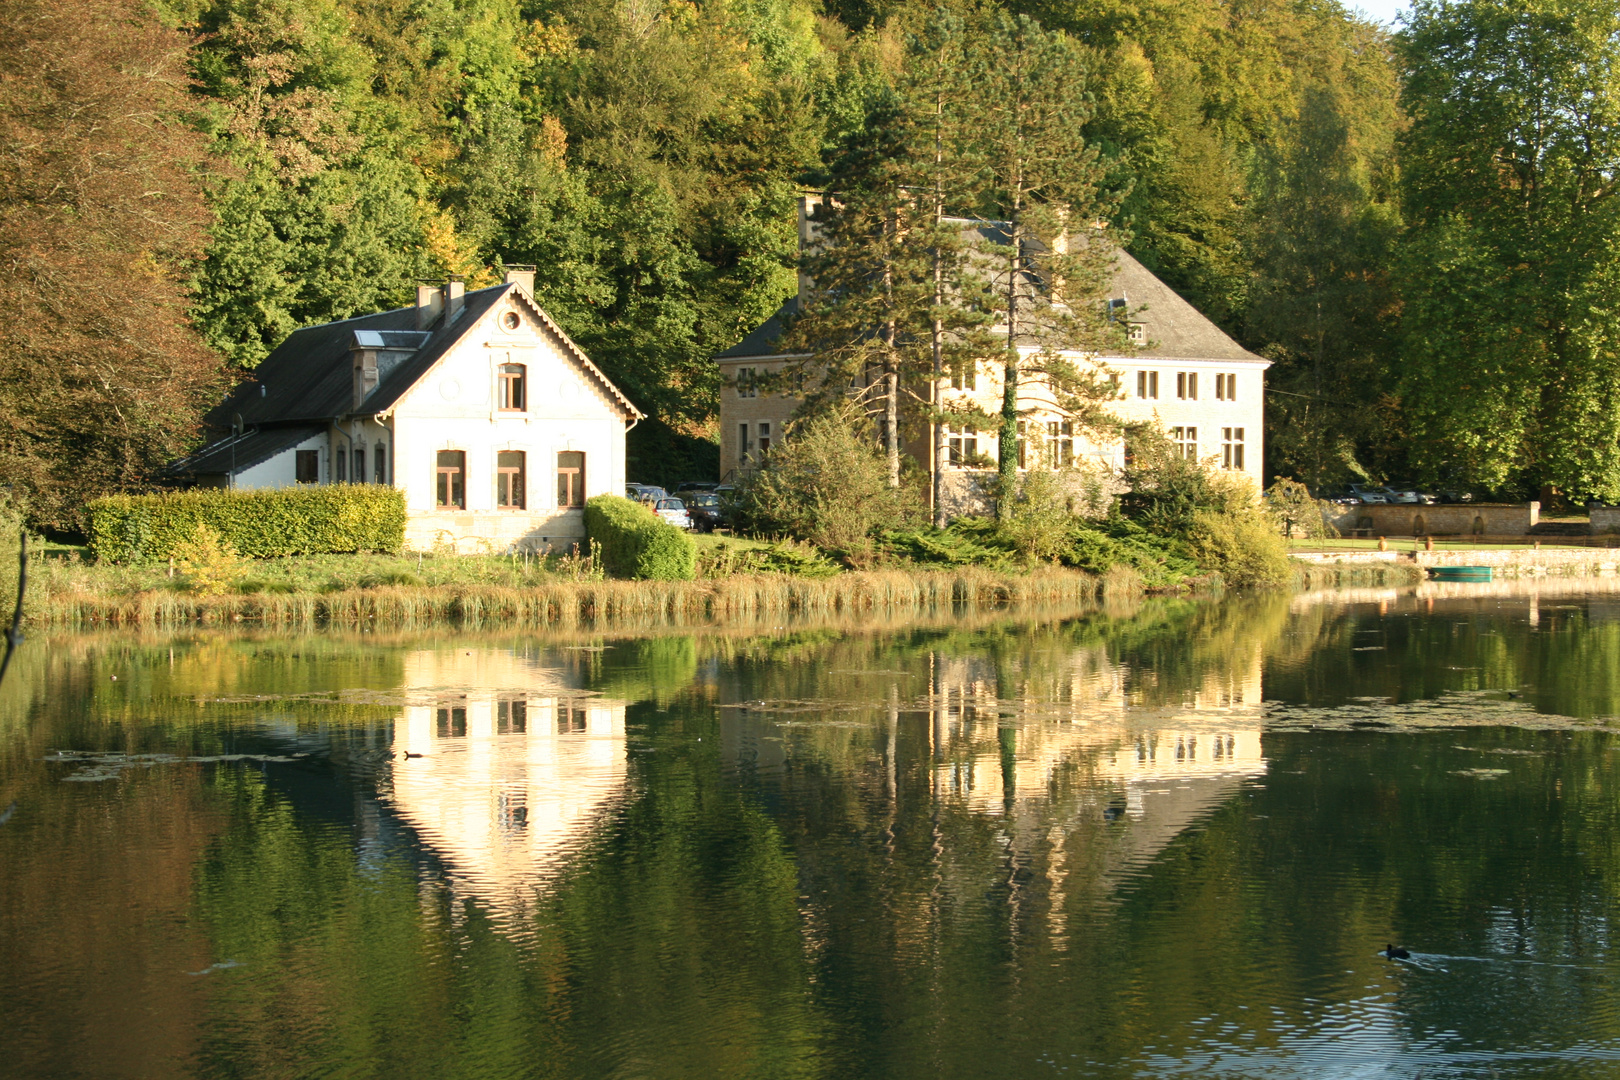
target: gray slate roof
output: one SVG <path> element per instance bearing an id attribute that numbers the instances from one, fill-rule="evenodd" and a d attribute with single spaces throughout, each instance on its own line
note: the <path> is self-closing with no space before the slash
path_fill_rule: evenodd
<path id="1" fill-rule="evenodd" d="M 224 475 L 245 470 L 270 459 L 287 448 L 326 431 L 326 424 L 305 424 L 249 430 L 240 435 L 232 435 L 211 444 L 198 452 L 167 467 L 163 473 L 174 476 L 197 475 Z"/>
<path id="2" fill-rule="evenodd" d="M 1230 360 L 1267 362 L 1240 345 L 1127 252 L 1118 249 L 1108 299 L 1125 299 L 1133 321 L 1143 324 L 1147 345 L 1132 352 L 1130 359 L 1199 360 L 1217 361 Z M 717 355 L 716 359 L 768 358 L 777 353 L 775 343 L 782 333 L 784 318 L 797 310 L 797 298 L 788 300 L 769 320 L 754 330 L 737 345 Z M 1005 241 L 1005 230 L 996 222 L 965 222 L 987 240 L 1000 243 Z"/>
<path id="3" fill-rule="evenodd" d="M 292 332 L 226 400 L 208 413 L 204 422 L 217 429 L 230 429 L 237 413 L 246 427 L 318 423 L 326 424 L 354 412 L 351 345 L 384 349 L 416 349 L 386 374 L 361 408 L 366 415 L 388 411 L 440 360 L 475 323 L 517 285 L 508 283 L 467 292 L 462 315 L 450 326 L 438 325 L 425 332 L 416 330 L 417 308 L 408 307 L 305 328 Z M 543 311 L 531 302 L 531 307 L 564 348 L 630 417 L 642 415 Z"/>

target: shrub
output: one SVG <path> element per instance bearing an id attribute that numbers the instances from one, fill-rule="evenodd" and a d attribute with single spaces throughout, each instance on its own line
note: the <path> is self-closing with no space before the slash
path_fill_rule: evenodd
<path id="1" fill-rule="evenodd" d="M 1061 559 L 1064 564 L 1105 576 L 1117 568 L 1124 567 L 1134 572 L 1143 586 L 1150 588 L 1174 587 L 1199 574 L 1199 569 L 1183 542 L 1156 535 L 1125 519 L 1115 516 L 1095 526 L 1081 524 L 1071 536 L 1070 546 Z"/>
<path id="2" fill-rule="evenodd" d="M 1267 587 L 1287 584 L 1290 577 L 1287 547 L 1283 538 L 1271 522 L 1259 512 L 1244 514 L 1206 512 L 1198 513 L 1189 539 L 1192 551 L 1202 566 L 1220 573 L 1226 584 L 1235 587 Z"/>
<path id="3" fill-rule="evenodd" d="M 592 543 L 600 545 L 602 565 L 614 577 L 657 580 L 691 580 L 695 574 L 696 544 L 685 532 L 665 522 L 650 510 L 620 496 L 602 495 L 587 500 L 585 511 L 586 531 Z"/>
<path id="4" fill-rule="evenodd" d="M 191 591 L 204 595 L 220 595 L 228 591 L 241 576 L 242 559 L 233 545 L 205 522 L 197 522 L 191 535 L 175 544 L 173 554 L 177 566 L 182 572 Z"/>
<path id="5" fill-rule="evenodd" d="M 403 547 L 406 514 L 403 491 L 375 485 L 323 485 L 274 490 L 231 491 L 222 489 L 204 489 L 145 495 L 117 495 L 96 500 L 89 505 L 91 548 L 99 560 L 124 563 L 166 559 L 177 554 L 177 546 L 193 538 L 199 525 L 205 524 L 243 556 L 260 559 L 298 555 L 376 551 L 398 553 Z"/>
<path id="6" fill-rule="evenodd" d="M 1013 548 L 1003 537 L 996 522 L 986 518 L 964 517 L 957 519 L 945 528 L 924 527 L 890 532 L 884 536 L 884 547 L 890 554 L 919 564 L 955 567 L 978 566 L 1006 572 L 1016 569 L 1016 560 Z"/>
<path id="7" fill-rule="evenodd" d="M 1283 536 L 1289 538 L 1297 536 L 1308 539 L 1320 539 L 1339 535 L 1338 531 L 1330 520 L 1336 509 L 1331 502 L 1315 500 L 1305 485 L 1289 478 L 1278 478 L 1265 493 L 1267 511 L 1275 520 Z"/>
<path id="8" fill-rule="evenodd" d="M 792 422 L 783 440 L 772 447 L 763 467 L 743 479 L 735 498 L 735 519 L 739 528 L 756 534 L 792 536 L 859 562 L 871 554 L 873 536 L 912 517 L 915 506 L 900 490 L 889 487 L 887 464 L 877 448 L 869 421 L 853 406 L 818 413 Z"/>

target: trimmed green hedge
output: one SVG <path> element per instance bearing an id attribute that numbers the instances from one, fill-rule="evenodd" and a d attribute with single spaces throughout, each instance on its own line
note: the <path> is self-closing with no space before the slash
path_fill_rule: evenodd
<path id="1" fill-rule="evenodd" d="M 696 544 L 684 531 L 665 522 L 651 511 L 625 498 L 611 495 L 600 495 L 586 501 L 585 518 L 587 537 L 599 545 L 606 572 L 614 577 L 659 580 L 690 580 L 695 576 Z"/>
<path id="2" fill-rule="evenodd" d="M 166 559 L 173 553 L 175 544 L 194 535 L 198 523 L 206 523 L 232 544 L 241 555 L 256 558 L 366 551 L 397 553 L 403 549 L 406 517 L 404 495 L 400 490 L 376 485 L 322 485 L 270 490 L 199 489 L 148 495 L 117 495 L 96 500 L 89 505 L 91 548 L 98 559 L 113 562 L 136 562 Z"/>

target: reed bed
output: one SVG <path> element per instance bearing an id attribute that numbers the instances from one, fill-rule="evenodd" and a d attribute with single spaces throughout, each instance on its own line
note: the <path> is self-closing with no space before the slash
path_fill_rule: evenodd
<path id="1" fill-rule="evenodd" d="M 1295 588 L 1310 590 L 1355 587 L 1388 587 L 1420 584 L 1424 579 L 1423 567 L 1410 563 L 1370 565 L 1352 565 L 1312 564 L 1296 561 L 1293 565 L 1293 583 Z"/>
<path id="2" fill-rule="evenodd" d="M 650 626 L 854 615 L 883 611 L 925 612 L 951 607 L 1003 607 L 1097 599 L 1105 585 L 1092 575 L 1057 568 L 1012 575 L 968 568 L 951 571 L 879 570 L 816 579 L 783 575 L 749 575 L 685 582 L 622 581 L 550 582 L 530 587 L 473 584 L 448 586 L 382 586 L 325 592 L 206 596 L 159 589 L 116 596 L 77 591 L 42 595 L 31 605 L 30 622 L 60 627 L 168 627 L 249 623 L 278 628 L 322 626 L 405 629 L 444 624 L 472 627 L 573 627 L 630 624 Z M 1109 592 L 1129 590 L 1129 579 L 1107 581 Z"/>

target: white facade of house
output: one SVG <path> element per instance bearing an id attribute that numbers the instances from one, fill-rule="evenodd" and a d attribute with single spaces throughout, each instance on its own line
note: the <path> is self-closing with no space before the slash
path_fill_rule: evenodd
<path id="1" fill-rule="evenodd" d="M 281 488 L 304 484 L 385 484 L 403 491 L 407 503 L 406 549 L 471 553 L 562 550 L 584 540 L 583 501 L 595 495 L 625 491 L 626 433 L 642 416 L 537 305 L 529 291 L 533 275 L 517 272 L 505 284 L 464 295 L 458 282 L 419 290 L 418 306 L 296 331 L 212 416 L 216 423 L 228 419 L 234 432 L 175 467 L 198 483 L 241 488 Z"/>
<path id="2" fill-rule="evenodd" d="M 538 321 L 525 297 L 512 295 L 486 313 L 445 357 L 403 397 L 385 421 L 393 453 L 391 482 L 407 494 L 407 548 L 425 551 L 454 542 L 462 551 L 558 548 L 584 539 L 583 510 L 558 505 L 557 463 L 559 452 L 584 453 L 584 497 L 624 492 L 626 479 L 625 416 L 598 379 L 592 379 Z M 443 507 L 437 503 L 436 464 L 440 450 L 466 453 L 465 508 Z M 497 456 L 500 451 L 523 452 L 525 463 L 523 511 L 497 505 Z M 511 364 L 525 368 L 525 407 L 521 412 L 501 409 L 500 369 Z M 384 425 L 373 421 L 367 434 L 382 438 Z M 515 330 L 502 325 L 513 314 L 520 320 Z"/>

